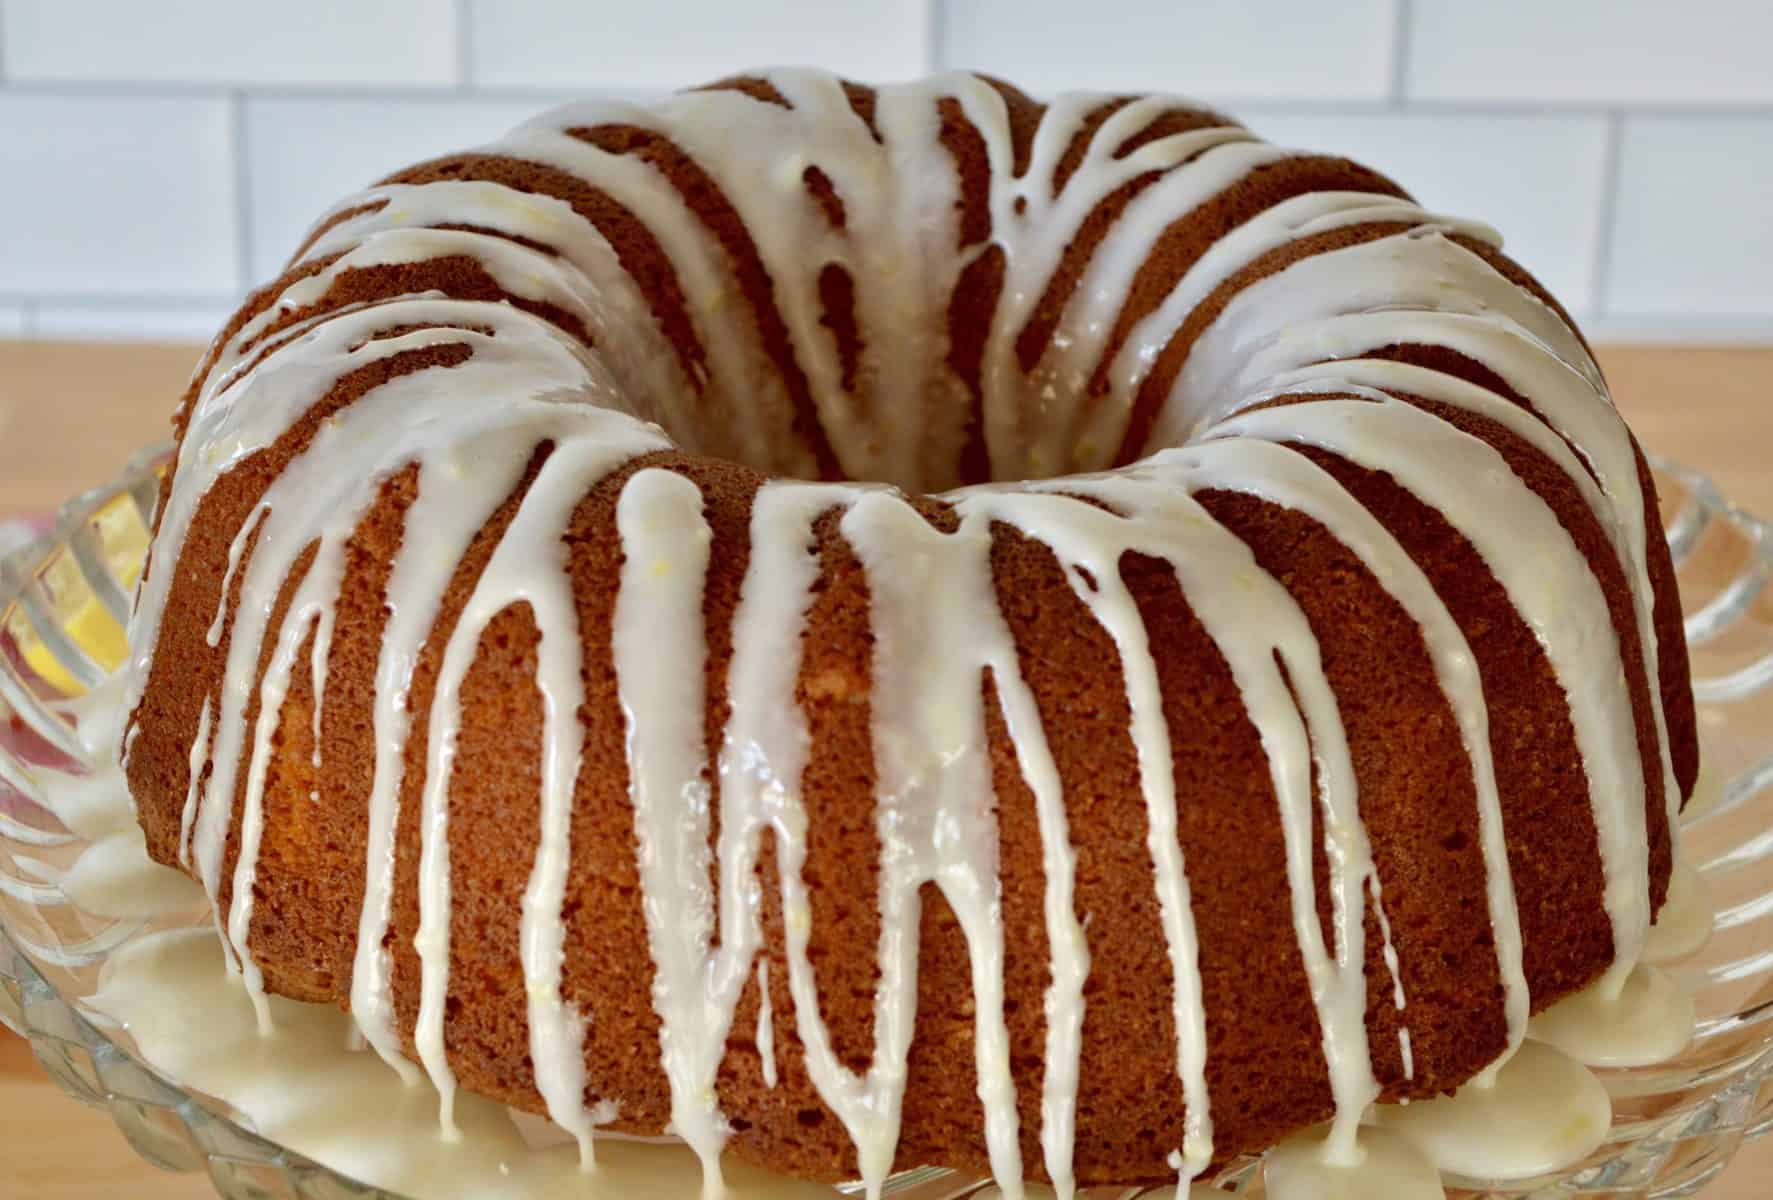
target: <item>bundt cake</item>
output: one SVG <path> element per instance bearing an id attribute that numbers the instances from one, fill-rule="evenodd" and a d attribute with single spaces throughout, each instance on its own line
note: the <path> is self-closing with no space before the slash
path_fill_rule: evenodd
<path id="1" fill-rule="evenodd" d="M 1530 1011 L 1632 967 L 1670 878 L 1674 818 L 1697 773 L 1695 726 L 1675 587 L 1648 468 L 1569 315 L 1477 225 L 1423 212 L 1390 180 L 1344 159 L 1271 147 L 1228 118 L 1176 97 L 1070 93 L 1046 103 L 969 73 L 877 89 L 801 69 L 740 76 L 646 105 L 601 101 L 558 108 L 491 146 L 414 166 L 339 204 L 214 341 L 174 419 L 178 442 L 136 611 L 124 767 L 152 855 L 199 877 L 249 989 L 347 1006 L 373 1049 L 450 1100 L 458 1086 L 549 1117 L 591 1153 L 593 1129 L 681 1136 L 715 1172 L 722 1150 L 798 1177 L 868 1181 L 920 1163 L 992 1172 L 1003 1186 L 1186 1179 L 1326 1119 L 1345 1135 L 1371 1102 L 1444 1094 L 1520 1045 Z"/>

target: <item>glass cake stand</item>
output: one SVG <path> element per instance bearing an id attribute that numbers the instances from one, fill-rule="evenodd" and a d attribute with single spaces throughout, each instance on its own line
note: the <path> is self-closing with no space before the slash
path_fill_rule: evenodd
<path id="1" fill-rule="evenodd" d="M 46 772 L 83 772 L 93 760 L 75 733 L 71 702 L 108 679 L 126 655 L 124 624 L 167 454 L 161 449 L 139 455 L 116 481 L 70 501 L 46 535 L 0 559 L 0 1020 L 28 1039 L 44 1068 L 72 1097 L 107 1110 L 136 1151 L 159 1168 L 205 1171 L 223 1197 L 318 1200 L 388 1196 L 254 1133 L 243 1116 L 146 1066 L 129 1036 L 88 1006 L 107 956 L 165 922 L 109 918 L 81 909 L 55 881 L 86 845 L 45 807 Z M 1703 951 L 1671 969 L 1697 996 L 1697 1038 L 1677 1059 L 1652 1068 L 1599 1071 L 1614 1099 L 1614 1122 L 1608 1142 L 1582 1164 L 1551 1177 L 1502 1185 L 1450 1179 L 1449 1196 L 1479 1198 L 1622 1195 L 1664 1198 L 1692 1195 L 1724 1169 L 1742 1142 L 1773 1130 L 1773 587 L 1773 528 L 1734 506 L 1699 471 L 1658 462 L 1657 480 L 1682 589 L 1708 783 L 1684 816 L 1686 855 L 1703 875 L 1718 914 L 1713 938 Z M 902 1200 L 959 1200 L 989 1185 L 930 1168 L 895 1177 L 888 1191 Z M 1262 1195 L 1259 1159 L 1236 1162 L 1213 1182 L 1229 1193 Z M 1108 1187 L 1087 1194 L 1124 1200 L 1142 1190 Z"/>

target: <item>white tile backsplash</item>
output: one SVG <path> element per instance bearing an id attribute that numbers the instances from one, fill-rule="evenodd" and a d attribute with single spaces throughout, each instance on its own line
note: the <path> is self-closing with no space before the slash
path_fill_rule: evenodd
<path id="1" fill-rule="evenodd" d="M 1406 93 L 1413 98 L 1449 100 L 1657 103 L 1712 102 L 1773 103 L 1773 5 L 1743 0 L 1590 0 L 1412 0 Z"/>
<path id="2" fill-rule="evenodd" d="M 233 150 L 228 101 L 218 98 L 62 96 L 0 93 L 0 237 L 0 292 L 124 292 L 178 296 L 227 294 L 239 285 Z"/>
<path id="3" fill-rule="evenodd" d="M 273 277 L 298 245 L 304 232 L 336 201 L 410 164 L 496 138 L 543 107 L 539 102 L 449 99 L 341 101 L 292 98 L 247 101 L 245 124 L 251 279 L 256 283 Z"/>
<path id="4" fill-rule="evenodd" d="M 1131 0 L 1111 6 L 1066 0 L 941 0 L 939 52 L 943 65 L 978 69 L 1003 76 L 1036 93 L 1078 88 L 1167 90 L 1212 99 L 1284 98 L 1335 99 L 1379 99 L 1389 93 L 1393 37 L 1396 23 L 1394 0 L 1351 0 L 1330 4 L 1283 0 L 1250 0 L 1244 3 L 1185 4 L 1170 0 Z"/>
<path id="5" fill-rule="evenodd" d="M 1276 142 L 1345 155 L 1385 173 L 1428 208 L 1451 215 L 1479 219 L 1503 232 L 1506 250 L 1574 311 L 1590 309 L 1605 175 L 1606 119 L 1600 116 L 1406 114 L 1330 115 L 1256 111 L 1244 114 L 1245 123 L 1262 136 Z"/>
<path id="6" fill-rule="evenodd" d="M 692 5 L 588 3 L 584 0 L 468 0 L 471 15 L 469 60 L 473 83 L 500 87 L 598 89 L 690 85 L 762 66 L 817 64 L 861 79 L 886 80 L 913 77 L 926 71 L 930 10 L 927 0 L 713 0 Z"/>
<path id="7" fill-rule="evenodd" d="M 5 0 L 0 6 L 0 36 L 7 79 L 33 81 L 139 81 L 189 84 L 410 86 L 454 84 L 457 72 L 456 5 L 450 0 L 301 0 L 300 4 L 211 0 L 146 3 L 135 0 Z"/>
<path id="8" fill-rule="evenodd" d="M 1622 313 L 1680 316 L 1773 314 L 1773 115 L 1758 117 L 1648 117 L 1627 119 L 1621 144 L 1618 194 L 1606 298 L 1609 309 Z"/>
<path id="9" fill-rule="evenodd" d="M 1148 0 L 687 0 L 639 5 L 620 0 L 307 0 L 299 6 L 251 0 L 0 0 L 0 336 L 204 336 L 246 284 L 273 275 L 310 223 L 341 196 L 413 161 L 487 140 L 560 97 L 596 91 L 644 96 L 764 65 L 808 62 L 874 81 L 969 65 L 1004 76 L 1036 94 L 1071 88 L 1180 90 L 1223 106 L 1272 138 L 1346 154 L 1390 173 L 1428 205 L 1499 226 L 1510 250 L 1604 337 L 1773 338 L 1773 6 L 1757 0 L 1346 0 L 1264 0 L 1214 4 Z"/>

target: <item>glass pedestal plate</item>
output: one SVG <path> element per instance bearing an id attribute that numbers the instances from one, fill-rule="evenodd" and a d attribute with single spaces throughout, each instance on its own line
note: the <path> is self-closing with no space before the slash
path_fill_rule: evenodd
<path id="1" fill-rule="evenodd" d="M 136 1151 L 159 1168 L 206 1172 L 220 1194 L 231 1198 L 324 1200 L 387 1196 L 259 1135 L 225 1103 L 183 1088 L 142 1062 L 130 1037 L 89 1006 L 108 955 L 167 924 L 202 919 L 201 913 L 151 921 L 105 917 L 78 904 L 57 881 L 88 844 L 56 818 L 45 799 L 53 773 L 82 775 L 96 759 L 77 727 L 78 698 L 104 683 L 123 660 L 129 594 L 142 563 L 165 452 L 140 455 L 115 482 L 69 502 L 48 534 L 0 559 L 0 1020 L 28 1039 L 44 1069 L 74 1098 L 107 1110 Z M 1610 1138 L 1590 1159 L 1553 1177 L 1502 1185 L 1452 1179 L 1450 1197 L 1689 1196 L 1722 1172 L 1743 1142 L 1773 1130 L 1773 587 L 1773 528 L 1732 505 L 1700 472 L 1658 462 L 1657 481 L 1682 589 L 1707 781 L 1684 817 L 1686 855 L 1704 879 L 1718 914 L 1713 936 L 1702 952 L 1670 969 L 1697 997 L 1698 1036 L 1677 1059 L 1651 1068 L 1599 1071 L 1615 1101 Z M 903 1200 L 959 1200 L 990 1188 L 939 1169 L 898 1175 L 888 1191 Z M 1259 1159 L 1235 1163 L 1213 1182 L 1230 1194 L 1262 1195 Z M 1142 1189 L 1090 1189 L 1090 1197 L 1133 1197 Z"/>

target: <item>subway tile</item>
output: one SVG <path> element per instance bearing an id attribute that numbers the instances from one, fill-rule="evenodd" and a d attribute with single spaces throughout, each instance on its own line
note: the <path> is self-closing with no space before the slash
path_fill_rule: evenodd
<path id="1" fill-rule="evenodd" d="M 682 87 L 755 68 L 785 64 L 818 65 L 861 79 L 899 79 L 924 74 L 929 40 L 929 0 L 746 0 L 742 3 L 707 0 L 690 5 L 648 4 L 622 7 L 618 16 L 607 6 L 575 0 L 470 0 L 470 57 L 472 81 L 483 86 L 587 88 Z"/>
<path id="2" fill-rule="evenodd" d="M 1242 114 L 1246 124 L 1262 136 L 1282 144 L 1344 155 L 1386 173 L 1429 209 L 1486 222 L 1503 232 L 1507 252 L 1535 275 L 1571 310 L 1585 310 L 1592 305 L 1592 282 L 1605 171 L 1606 120 L 1597 116 L 1402 114 L 1352 114 L 1330 115 L 1255 111 Z"/>
<path id="3" fill-rule="evenodd" d="M 153 302 L 144 300 L 112 301 L 78 299 L 39 302 L 35 307 L 32 336 L 46 340 L 165 341 L 206 343 L 224 326 L 236 303 L 222 300 Z"/>
<path id="4" fill-rule="evenodd" d="M 1446 100 L 1631 102 L 1652 103 L 1773 101 L 1773 67 L 1768 64 L 1773 44 L 1773 6 L 1736 0 L 1685 0 L 1678 6 L 1659 0 L 1494 0 L 1479 4 L 1464 0 L 1415 0 L 1411 11 L 1406 90 L 1411 98 Z"/>
<path id="5" fill-rule="evenodd" d="M 0 340 L 13 340 L 25 337 L 28 329 L 27 312 L 23 304 L 0 304 Z"/>
<path id="6" fill-rule="evenodd" d="M 1073 0 L 942 0 L 939 54 L 943 65 L 984 70 L 1041 94 L 1071 89 L 1172 91 L 1214 99 L 1284 98 L 1377 99 L 1390 93 L 1391 52 L 1396 22 L 1393 0 L 1356 0 L 1335 4 L 1290 0 L 1191 5 L 1168 0 L 1128 0 L 1109 11 Z"/>
<path id="7" fill-rule="evenodd" d="M 0 93 L 0 202 L 0 291 L 16 293 L 137 293 L 179 295 L 223 295 L 238 286 L 235 177 L 230 116 L 226 100 L 129 96 L 55 96 Z"/>
<path id="8" fill-rule="evenodd" d="M 245 134 L 251 277 L 258 282 L 274 276 L 299 244 L 306 229 L 339 199 L 415 162 L 492 140 L 545 107 L 541 102 L 439 99 L 342 101 L 297 99 L 249 100 L 246 107 Z"/>
<path id="9" fill-rule="evenodd" d="M 457 81 L 456 5 L 450 0 L 303 0 L 298 4 L 240 4 L 224 0 L 183 0 L 179 4 L 140 3 L 135 0 L 6 0 L 0 7 L 6 77 L 13 80 L 273 85 L 448 85 Z"/>
<path id="10" fill-rule="evenodd" d="M 1723 315 L 1773 314 L 1773 117 L 1628 117 L 1623 131 L 1605 303 L 1609 312 L 1681 316 L 1696 313 Z"/>

